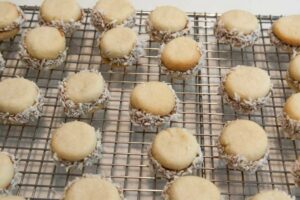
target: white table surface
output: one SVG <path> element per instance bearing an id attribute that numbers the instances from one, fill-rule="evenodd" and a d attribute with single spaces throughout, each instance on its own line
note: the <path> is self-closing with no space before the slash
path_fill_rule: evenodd
<path id="1" fill-rule="evenodd" d="M 250 11 L 256 14 L 264 14 L 281 15 L 296 14 L 300 14 L 300 0 L 132 0 L 137 10 L 151 10 L 158 5 L 164 5 L 168 4 L 176 6 L 186 11 L 195 12 L 207 12 L 209 13 L 222 12 L 227 10 L 236 8 L 243 9 Z M 39 5 L 43 0 L 10 0 L 13 2 L 20 5 Z M 78 0 L 82 7 L 89 8 L 95 4 L 96 0 Z"/>

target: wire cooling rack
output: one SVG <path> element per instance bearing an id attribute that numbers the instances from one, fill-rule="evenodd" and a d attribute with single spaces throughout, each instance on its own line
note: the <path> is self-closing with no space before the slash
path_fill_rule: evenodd
<path id="1" fill-rule="evenodd" d="M 17 76 L 23 76 L 36 82 L 45 94 L 44 116 L 39 119 L 34 123 L 23 125 L 0 125 L 0 149 L 8 151 L 16 155 L 20 158 L 21 183 L 15 192 L 31 199 L 59 199 L 67 182 L 86 173 L 100 173 L 110 177 L 124 188 L 124 192 L 127 199 L 160 199 L 160 194 L 166 181 L 153 175 L 149 170 L 147 154 L 147 149 L 158 130 L 146 131 L 140 128 L 133 127 L 129 119 L 128 108 L 128 103 L 130 92 L 137 83 L 145 81 L 156 80 L 171 82 L 180 100 L 181 115 L 178 122 L 173 122 L 171 126 L 185 127 L 192 130 L 202 147 L 204 158 L 203 168 L 193 173 L 209 179 L 219 187 L 225 200 L 245 199 L 264 189 L 278 188 L 296 196 L 300 199 L 300 192 L 294 185 L 290 170 L 295 159 L 300 153 L 300 143 L 285 139 L 281 129 L 279 118 L 283 104 L 292 91 L 288 88 L 284 79 L 287 65 L 290 59 L 290 54 L 278 50 L 270 44 L 267 32 L 273 21 L 279 17 L 272 16 L 258 16 L 261 28 L 261 39 L 252 47 L 241 49 L 218 43 L 213 34 L 213 26 L 216 20 L 217 14 L 197 13 L 189 13 L 192 27 L 191 34 L 194 39 L 202 41 L 207 51 L 207 57 L 205 65 L 202 70 L 195 78 L 185 81 L 179 81 L 173 80 L 161 71 L 158 65 L 158 58 L 159 44 L 149 41 L 145 29 L 144 22 L 149 12 L 139 11 L 137 15 L 135 30 L 147 41 L 146 54 L 138 63 L 125 69 L 112 69 L 106 65 L 100 64 L 100 58 L 97 43 L 97 33 L 89 22 L 89 13 L 85 19 L 82 28 L 68 39 L 68 53 L 66 61 L 62 67 L 49 71 L 38 71 L 26 68 L 19 60 L 17 53 L 20 34 L 12 41 L 1 43 L 0 49 L 6 60 L 6 69 L 0 74 L 1 79 Z M 74 120 L 65 116 L 57 97 L 57 86 L 59 81 L 69 74 L 85 69 L 99 69 L 107 82 L 112 97 L 107 108 L 90 116 L 77 119 L 89 123 L 102 131 L 103 157 L 96 165 L 79 170 L 75 170 L 68 172 L 54 164 L 49 149 L 49 140 L 53 131 L 62 123 Z M 270 144 L 270 155 L 265 167 L 253 174 L 249 174 L 238 171 L 229 170 L 219 162 L 215 141 L 225 122 L 237 118 L 251 119 L 263 126 L 268 133 Z M 252 65 L 266 69 L 271 76 L 274 87 L 274 91 L 271 99 L 265 108 L 250 115 L 236 113 L 224 103 L 218 91 L 218 87 L 222 76 L 233 66 L 240 64 Z M 37 26 L 38 7 L 23 7 L 27 20 L 25 28 Z"/>

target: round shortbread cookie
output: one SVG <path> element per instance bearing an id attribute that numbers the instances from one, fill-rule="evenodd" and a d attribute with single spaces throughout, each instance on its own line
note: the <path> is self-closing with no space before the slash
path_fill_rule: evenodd
<path id="1" fill-rule="evenodd" d="M 278 190 L 269 190 L 267 191 L 263 191 L 258 193 L 254 196 L 249 199 L 251 200 L 293 200 L 293 198 L 286 193 L 286 192 Z"/>
<path id="2" fill-rule="evenodd" d="M 165 168 L 172 170 L 180 170 L 185 169 L 191 165 L 196 157 L 199 151 L 200 146 L 197 142 L 196 138 L 190 133 L 186 129 L 178 128 L 168 128 L 158 133 L 153 141 L 151 151 L 152 155 L 157 162 Z"/>
<path id="3" fill-rule="evenodd" d="M 8 187 L 10 185 L 15 173 L 13 161 L 11 159 L 7 154 L 0 152 L 0 189 L 4 189 Z"/>
<path id="4" fill-rule="evenodd" d="M 237 155 L 241 156 L 245 158 L 249 161 L 256 161 L 264 157 L 267 151 L 268 147 L 268 139 L 266 133 L 263 128 L 256 123 L 252 121 L 248 120 L 236 120 L 228 123 L 223 129 L 219 138 L 219 144 L 223 147 L 224 151 L 227 155 Z"/>
<path id="5" fill-rule="evenodd" d="M 69 122 L 64 124 L 59 128 L 54 131 L 51 141 L 51 147 L 52 151 L 56 154 L 58 158 L 69 161 L 80 161 L 92 153 L 96 149 L 97 138 L 95 130 L 93 127 L 86 123 L 78 121 Z"/>
<path id="6" fill-rule="evenodd" d="M 34 104 L 38 95 L 38 89 L 37 85 L 33 82 L 29 80 L 22 78 L 9 78 L 0 82 L 0 112 L 6 112 L 12 114 L 16 114 L 22 112 Z"/>
<path id="7" fill-rule="evenodd" d="M 219 19 L 224 25 L 225 29 L 229 31 L 236 31 L 242 34 L 249 34 L 257 30 L 258 26 L 258 21 L 255 15 L 247 11 L 241 10 L 231 10 L 222 14 Z"/>
<path id="8" fill-rule="evenodd" d="M 187 37 L 180 37 L 172 40 L 164 46 L 164 47 L 161 54 L 161 61 L 166 68 L 170 70 L 183 72 L 188 70 L 196 66 L 198 63 L 201 56 L 201 53 L 197 42 L 191 38 Z"/>
<path id="9" fill-rule="evenodd" d="M 142 83 L 137 85 L 133 90 L 130 97 L 130 104 L 133 108 L 142 110 L 142 111 L 153 114 L 154 115 L 158 115 L 163 116 L 168 115 L 172 112 L 176 105 L 176 98 L 174 95 L 174 93 L 170 87 L 170 86 L 163 82 L 153 81 L 152 82 Z"/>
<path id="10" fill-rule="evenodd" d="M 25 198 L 20 196 L 0 196 L 0 200 L 25 200 Z"/>
<path id="11" fill-rule="evenodd" d="M 221 195 L 219 189 L 216 187 L 217 186 L 208 180 L 200 177 L 194 176 L 184 176 L 176 179 L 175 180 L 175 181 L 171 183 L 169 187 L 167 188 L 166 193 L 168 200 L 219 200 L 221 199 Z"/>
<path id="12" fill-rule="evenodd" d="M 241 100 L 254 100 L 259 98 L 266 97 L 270 91 L 271 86 L 271 81 L 270 77 L 267 72 L 259 68 L 255 67 L 245 66 L 239 65 L 232 69 L 228 74 L 227 74 L 225 83 L 224 84 L 224 88 L 227 94 L 233 99 L 237 96 L 241 98 Z"/>
<path id="13" fill-rule="evenodd" d="M 300 111 L 300 93 L 296 93 L 296 94 L 291 95 L 287 100 L 285 104 L 283 109 L 287 116 L 292 119 L 295 120 L 300 121 L 300 114 L 299 109 Z"/>
<path id="14" fill-rule="evenodd" d="M 0 2 L 0 28 L 4 28 L 10 25 L 16 20 L 17 20 L 20 15 L 15 4 L 8 2 Z"/>
<path id="15" fill-rule="evenodd" d="M 68 76 L 66 83 L 65 90 L 66 96 L 76 103 L 90 103 L 96 101 L 102 94 L 104 90 L 104 87 L 105 83 L 103 78 L 100 74 L 96 72 L 86 71 L 81 71 L 81 72 Z"/>
<path id="16" fill-rule="evenodd" d="M 73 21 L 77 21 L 80 20 L 82 13 L 81 14 L 81 9 L 79 5 L 76 1 L 77 0 L 44 0 L 40 8 L 40 14 L 43 20 L 50 22 L 54 20 L 61 20 L 65 22 Z"/>
<path id="17" fill-rule="evenodd" d="M 55 59 L 65 50 L 66 46 L 66 40 L 63 32 L 59 31 L 57 28 L 45 26 L 34 28 L 26 32 L 26 33 L 24 41 L 24 44 L 27 50 L 30 55 L 31 56 L 38 59 Z"/>
<path id="18" fill-rule="evenodd" d="M 300 46 L 300 15 L 292 15 L 284 17 L 283 17 L 274 22 L 272 26 L 272 30 L 278 39 L 289 45 L 296 46 Z"/>
<path id="19" fill-rule="evenodd" d="M 96 177 L 84 177 L 79 179 L 72 183 L 72 184 L 65 192 L 63 200 L 84 200 L 82 199 L 97 200 L 101 199 L 106 200 L 121 200 L 121 198 L 118 190 L 110 181 Z"/>
<path id="20" fill-rule="evenodd" d="M 120 58 L 129 55 L 135 46 L 137 41 L 137 36 L 135 32 L 131 29 L 126 27 L 119 27 L 106 31 L 100 38 L 100 44 L 99 46 L 101 55 L 107 58 Z"/>
<path id="21" fill-rule="evenodd" d="M 129 0 L 99 0 L 95 6 L 94 9 L 100 11 L 103 17 L 105 22 L 110 23 L 108 22 L 113 22 L 119 24 L 120 24 L 131 16 L 133 16 L 135 12 L 135 10 L 133 6 L 130 2 Z"/>
<path id="22" fill-rule="evenodd" d="M 188 18 L 186 14 L 181 10 L 173 6 L 159 6 L 152 11 L 149 16 L 149 20 L 151 24 L 156 30 L 163 31 L 174 32 L 182 30 L 186 27 L 188 22 Z"/>
<path id="23" fill-rule="evenodd" d="M 297 56 L 293 58 L 289 64 L 288 69 L 289 76 L 294 80 L 296 81 L 300 81 L 300 55 L 297 55 Z"/>

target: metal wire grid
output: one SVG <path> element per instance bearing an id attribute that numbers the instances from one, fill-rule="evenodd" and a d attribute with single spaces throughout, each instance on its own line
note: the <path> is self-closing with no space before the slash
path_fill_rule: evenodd
<path id="1" fill-rule="evenodd" d="M 273 188 L 281 189 L 299 198 L 300 194 L 298 189 L 294 186 L 290 171 L 292 165 L 300 151 L 298 142 L 285 139 L 281 131 L 279 118 L 283 104 L 291 92 L 284 81 L 286 67 L 290 59 L 290 54 L 278 50 L 270 44 L 267 32 L 272 22 L 277 17 L 269 16 L 258 16 L 261 28 L 261 39 L 252 47 L 241 49 L 218 43 L 213 35 L 213 26 L 218 14 L 194 13 L 188 13 L 192 26 L 191 35 L 197 40 L 201 39 L 207 50 L 206 65 L 196 77 L 187 81 L 180 81 L 172 80 L 158 68 L 158 58 L 159 44 L 147 40 L 146 54 L 136 65 L 123 69 L 112 69 L 106 65 L 100 64 L 100 58 L 97 43 L 97 34 L 89 22 L 89 15 L 85 18 L 83 27 L 68 39 L 69 50 L 64 66 L 47 72 L 28 69 L 18 59 L 17 55 L 19 35 L 12 41 L 1 43 L 0 49 L 6 60 L 6 67 L 1 75 L 1 79 L 17 76 L 23 76 L 36 82 L 43 91 L 46 99 L 43 116 L 34 123 L 23 125 L 0 125 L 0 149 L 8 151 L 16 155 L 20 158 L 21 183 L 15 193 L 34 199 L 59 199 L 67 182 L 85 173 L 100 173 L 110 177 L 124 188 L 125 196 L 129 199 L 160 199 L 160 193 L 166 181 L 158 177 L 154 177 L 148 167 L 147 149 L 158 130 L 148 131 L 132 126 L 129 119 L 128 110 L 128 101 L 130 92 L 137 83 L 145 81 L 156 80 L 169 82 L 173 85 L 180 100 L 181 116 L 178 122 L 172 122 L 172 126 L 185 127 L 192 130 L 202 147 L 204 158 L 203 168 L 193 173 L 209 179 L 219 187 L 225 199 L 244 199 L 264 189 Z M 89 123 L 102 131 L 103 157 L 97 164 L 83 169 L 67 172 L 63 169 L 54 165 L 49 148 L 49 141 L 52 131 L 64 122 L 75 120 L 64 116 L 62 108 L 58 101 L 57 94 L 57 83 L 69 74 L 83 69 L 99 69 L 107 82 L 112 95 L 111 100 L 107 108 L 90 116 L 77 119 Z M 238 171 L 229 170 L 219 162 L 215 141 L 225 121 L 237 118 L 244 118 L 254 120 L 263 126 L 268 133 L 270 144 L 270 156 L 266 166 L 254 174 L 249 174 Z M 236 113 L 224 103 L 218 92 L 218 87 L 222 76 L 228 69 L 238 64 L 252 65 L 266 69 L 271 76 L 274 86 L 274 90 L 271 101 L 265 108 L 251 115 L 241 114 Z M 27 20 L 25 28 L 37 26 L 38 7 L 24 7 Z M 136 30 L 142 38 L 147 39 L 144 22 L 149 12 L 141 11 L 137 13 Z"/>

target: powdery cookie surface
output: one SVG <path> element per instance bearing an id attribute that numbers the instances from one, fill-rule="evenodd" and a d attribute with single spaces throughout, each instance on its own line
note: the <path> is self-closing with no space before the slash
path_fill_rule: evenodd
<path id="1" fill-rule="evenodd" d="M 39 60 L 46 59 L 56 59 L 66 48 L 66 40 L 63 32 L 59 31 L 57 28 L 45 26 L 34 28 L 33 28 L 26 33 L 24 40 L 24 44 L 29 54 L 34 58 L 41 59 Z"/>
<path id="2" fill-rule="evenodd" d="M 0 2 L 0 28 L 4 28 L 10 25 L 16 21 L 20 15 L 15 4 L 8 2 Z"/>
<path id="3" fill-rule="evenodd" d="M 16 114 L 22 112 L 34 104 L 37 98 L 38 94 L 38 90 L 37 85 L 33 82 L 23 78 L 9 78 L 0 82 L 0 112 L 7 112 L 11 114 Z"/>
<path id="4" fill-rule="evenodd" d="M 76 21 L 80 20 L 82 16 L 81 8 L 80 7 L 76 0 L 44 0 L 40 8 L 40 15 L 44 21 L 49 22 L 53 21 L 54 20 L 61 20 L 65 22 Z"/>
<path id="5" fill-rule="evenodd" d="M 118 27 L 107 31 L 100 38 L 99 44 L 100 49 L 100 53 L 102 57 L 109 58 L 120 58 L 126 56 L 128 56 L 130 53 L 134 48 L 137 42 L 137 36 L 135 32 L 131 29 L 126 27 Z"/>
<path id="6" fill-rule="evenodd" d="M 97 137 L 95 131 L 93 127 L 83 122 L 78 121 L 69 122 L 64 124 L 59 128 L 54 131 L 51 141 L 51 147 L 52 151 L 56 154 L 58 158 L 69 161 L 78 161 L 82 160 L 89 155 L 95 150 L 97 141 Z"/>
<path id="7" fill-rule="evenodd" d="M 295 93 L 297 94 L 294 94 L 288 98 L 284 106 L 283 110 L 285 113 L 289 118 L 300 122 L 300 111 L 299 113 L 300 107 L 300 93 Z"/>
<path id="8" fill-rule="evenodd" d="M 224 85 L 226 93 L 233 99 L 237 96 L 239 97 L 243 100 L 254 100 L 259 98 L 266 97 L 270 91 L 271 85 L 271 81 L 270 77 L 267 72 L 259 68 L 255 67 L 246 66 L 238 65 L 238 66 L 233 69 L 235 70 L 230 71 L 226 78 Z"/>
<path id="9" fill-rule="evenodd" d="M 214 184 L 208 180 L 200 177 L 194 176 L 184 176 L 176 179 L 168 185 L 165 191 L 165 196 L 164 200 L 221 200 L 221 197 L 219 189 L 217 188 L 215 184 Z"/>
<path id="10" fill-rule="evenodd" d="M 188 22 L 188 19 L 185 13 L 181 10 L 173 6 L 159 6 L 152 11 L 149 16 L 149 20 L 154 29 L 161 31 L 175 32 L 178 31 L 183 30 L 186 26 Z"/>
<path id="11" fill-rule="evenodd" d="M 223 129 L 219 138 L 219 142 L 222 147 L 227 155 L 238 155 L 245 158 L 249 161 L 256 161 L 264 157 L 267 151 L 268 147 L 268 139 L 266 133 L 263 128 L 254 122 L 249 120 L 236 120 L 228 123 Z"/>
<path id="12" fill-rule="evenodd" d="M 199 151 L 200 146 L 197 142 L 196 138 L 190 133 L 186 129 L 178 128 L 168 128 L 158 133 L 153 142 L 151 151 L 152 155 L 158 162 L 160 164 L 165 168 L 172 170 L 180 170 L 185 169 L 191 165 L 196 157 Z"/>
<path id="13" fill-rule="evenodd" d="M 103 18 L 106 23 L 112 23 L 120 24 L 130 17 L 134 15 L 135 11 L 134 7 L 133 6 L 130 2 L 129 0 L 99 0 L 96 4 L 94 8 L 94 10 L 101 12 Z"/>
<path id="14" fill-rule="evenodd" d="M 174 93 L 170 87 L 165 83 L 156 81 L 151 81 L 153 82 L 142 83 L 137 85 L 133 90 L 130 97 L 130 103 L 132 107 L 132 108 L 139 109 L 145 112 L 150 113 L 154 115 L 159 115 L 161 116 L 168 115 L 173 111 L 175 106 L 176 106 L 176 98 L 174 95 Z"/>
<path id="15" fill-rule="evenodd" d="M 294 58 L 293 58 L 289 64 L 288 69 L 289 76 L 294 80 L 296 81 L 300 81 L 300 55 L 298 55 Z"/>
<path id="16" fill-rule="evenodd" d="M 264 191 L 260 192 L 254 196 L 249 199 L 252 200 L 271 200 L 269 199 L 276 200 L 294 200 L 294 198 L 293 198 L 286 193 L 286 192 L 278 190 L 266 190 L 268 191 Z"/>
<path id="17" fill-rule="evenodd" d="M 14 164 L 10 157 L 6 154 L 0 152 L 0 189 L 4 189 L 8 187 L 10 184 L 15 175 Z"/>
<path id="18" fill-rule="evenodd" d="M 168 69 L 175 71 L 179 71 L 183 72 L 188 70 L 194 67 L 198 64 L 200 57 L 202 56 L 197 42 L 191 38 L 187 37 L 179 37 L 172 40 L 164 46 L 164 47 L 161 54 L 161 61 L 164 66 Z"/>
<path id="19" fill-rule="evenodd" d="M 118 190 L 115 185 L 113 185 L 110 181 L 96 177 L 84 177 L 74 181 L 65 192 L 63 200 L 80 200 L 84 199 L 95 200 L 103 199 L 108 200 L 121 200 L 120 194 Z"/>
<path id="20" fill-rule="evenodd" d="M 281 18 L 274 22 L 272 26 L 272 30 L 276 37 L 280 40 L 289 45 L 294 46 L 300 46 L 300 15 L 289 15 L 291 16 L 286 16 Z"/>
<path id="21" fill-rule="evenodd" d="M 88 71 L 81 71 L 81 72 L 74 74 L 73 74 L 68 77 L 66 81 L 65 92 L 68 97 L 69 98 L 76 103 L 90 103 L 96 101 L 102 94 L 104 90 L 104 87 L 105 83 L 103 77 L 99 74 L 94 72 Z"/>
<path id="22" fill-rule="evenodd" d="M 239 32 L 243 34 L 249 34 L 256 31 L 258 27 L 258 21 L 255 15 L 247 11 L 241 10 L 231 10 L 222 14 L 219 19 L 224 25 L 225 28 L 229 31 L 235 31 Z"/>

